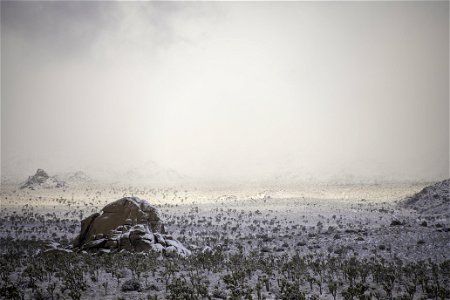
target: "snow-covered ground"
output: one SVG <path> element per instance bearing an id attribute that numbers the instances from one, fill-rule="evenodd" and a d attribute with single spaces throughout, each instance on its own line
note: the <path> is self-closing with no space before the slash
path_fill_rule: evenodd
<path id="1" fill-rule="evenodd" d="M 252 299 L 302 299 L 301 296 L 333 299 L 335 284 L 337 299 L 363 294 L 383 298 L 402 295 L 425 296 L 448 293 L 448 265 L 450 257 L 450 220 L 439 213 L 425 214 L 401 205 L 403 199 L 421 190 L 427 183 L 414 184 L 352 185 L 304 185 L 276 187 L 260 186 L 186 186 L 174 188 L 135 187 L 109 185 L 91 185 L 53 189 L 21 190 L 14 185 L 3 185 L 1 193 L 0 230 L 2 259 L 2 266 L 8 264 L 2 276 L 1 296 L 16 290 L 30 300 L 40 293 L 46 297 L 59 295 L 63 298 L 100 298 L 115 299 L 119 297 L 138 299 L 152 297 L 178 299 L 185 293 L 195 299 L 204 297 L 237 299 L 251 295 Z M 191 250 L 193 254 L 187 258 L 156 254 L 92 254 L 74 253 L 57 250 L 43 253 L 49 241 L 60 243 L 64 248 L 79 233 L 80 221 L 109 203 L 125 196 L 137 196 L 147 200 L 161 210 L 167 231 Z M 75 271 L 68 274 L 51 269 L 67 264 Z M 85 284 L 78 295 L 69 285 L 74 281 Z M 355 277 L 348 272 L 350 267 L 355 267 Z M 418 276 L 423 273 L 426 280 L 419 281 Z M 53 257 L 53 263 L 48 260 L 49 252 Z M 126 291 L 129 284 L 131 289 L 140 291 Z M 11 260 L 12 253 L 19 258 Z M 412 293 L 412 284 L 418 288 Z M 386 277 L 389 272 L 396 278 Z M 124 282 L 134 278 L 137 282 Z M 70 277 L 80 273 L 77 278 Z"/>

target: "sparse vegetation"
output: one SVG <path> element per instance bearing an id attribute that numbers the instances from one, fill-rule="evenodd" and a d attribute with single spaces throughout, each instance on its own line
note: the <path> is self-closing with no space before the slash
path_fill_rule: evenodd
<path id="1" fill-rule="evenodd" d="M 1 211 L 0 226 L 2 234 L 0 240 L 0 299 L 71 299 L 113 297 L 126 299 L 130 295 L 142 299 L 373 299 L 449 299 L 450 263 L 446 246 L 449 239 L 448 225 L 444 220 L 431 216 L 418 216 L 408 211 L 400 211 L 391 202 L 366 200 L 359 202 L 332 200 L 325 202 L 300 198 L 252 197 L 241 200 L 235 196 L 220 196 L 200 204 L 186 191 L 126 188 L 113 187 L 99 191 L 91 186 L 80 192 L 58 190 L 58 196 L 36 195 L 39 191 L 2 191 L 2 199 L 9 203 L 20 203 L 21 198 L 27 204 L 3 206 Z M 112 252 L 83 253 L 70 251 L 70 242 L 78 232 L 80 218 L 97 211 L 109 201 L 128 194 L 154 200 L 161 211 L 167 228 L 175 237 L 192 250 L 192 255 L 184 257 L 171 253 L 148 252 L 144 253 Z M 399 224 L 391 225 L 393 220 L 401 220 Z M 46 200 L 45 210 L 39 205 Z"/>

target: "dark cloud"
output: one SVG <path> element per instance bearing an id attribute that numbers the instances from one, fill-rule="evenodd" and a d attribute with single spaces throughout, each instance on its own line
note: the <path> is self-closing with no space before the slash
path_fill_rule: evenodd
<path id="1" fill-rule="evenodd" d="M 174 24 L 178 20 L 190 21 L 203 18 L 208 15 L 217 15 L 216 5 L 205 3 L 151 2 L 76 1 L 1 1 L 1 12 L 2 36 L 9 36 L 22 41 L 24 54 L 33 56 L 38 55 L 40 60 L 46 59 L 66 59 L 70 57 L 81 57 L 91 51 L 104 39 L 116 41 L 120 47 L 120 43 L 132 42 L 135 47 L 141 47 L 143 51 L 151 51 L 159 47 L 166 47 L 177 41 L 187 40 L 190 38 L 178 33 Z M 138 33 L 128 31 L 136 31 L 138 29 Z"/>
<path id="2" fill-rule="evenodd" d="M 21 39 L 34 47 L 29 47 L 28 52 L 32 52 L 38 50 L 45 50 L 48 55 L 56 55 L 64 57 L 70 55 L 78 55 L 82 52 L 88 51 L 102 32 L 105 27 L 118 22 L 112 13 L 115 9 L 116 4 L 113 2 L 97 2 L 93 1 L 85 2 L 72 1 L 68 2 L 30 2 L 2 1 L 1 6 L 1 11 L 2 31 L 12 35 L 16 38 Z"/>

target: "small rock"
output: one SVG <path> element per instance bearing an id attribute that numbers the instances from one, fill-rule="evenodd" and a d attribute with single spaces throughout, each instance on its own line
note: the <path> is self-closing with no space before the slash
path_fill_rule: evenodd
<path id="1" fill-rule="evenodd" d="M 399 226 L 404 224 L 400 221 L 398 220 L 393 220 L 390 225 L 391 226 Z"/>

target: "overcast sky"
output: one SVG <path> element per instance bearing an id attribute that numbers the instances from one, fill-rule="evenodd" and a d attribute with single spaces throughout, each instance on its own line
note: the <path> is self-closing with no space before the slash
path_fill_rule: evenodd
<path id="1" fill-rule="evenodd" d="M 21 168 L 48 168 L 55 171 L 74 169 L 120 169 L 150 161 L 198 179 L 238 179 L 243 180 L 284 176 L 323 178 L 364 178 L 402 180 L 438 180 L 449 176 L 449 2 L 202 2 L 9 2 L 1 1 L 1 151 L 3 175 Z"/>

